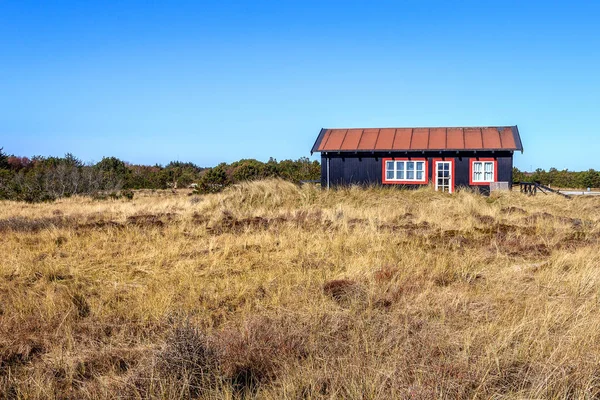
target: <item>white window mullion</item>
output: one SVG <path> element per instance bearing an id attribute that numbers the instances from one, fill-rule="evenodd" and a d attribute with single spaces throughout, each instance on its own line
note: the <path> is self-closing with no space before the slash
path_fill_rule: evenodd
<path id="1" fill-rule="evenodd" d="M 425 161 L 391 160 L 385 160 L 385 179 L 388 181 L 400 181 L 423 182 L 426 180 L 425 171 Z"/>
<path id="2" fill-rule="evenodd" d="M 480 161 L 472 161 L 472 174 L 473 174 L 472 178 L 473 182 L 494 182 L 495 174 L 495 163 L 490 161 L 486 162 Z"/>

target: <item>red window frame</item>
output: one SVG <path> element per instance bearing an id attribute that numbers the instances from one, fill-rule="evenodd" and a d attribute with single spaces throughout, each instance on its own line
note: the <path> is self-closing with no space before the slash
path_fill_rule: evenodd
<path id="1" fill-rule="evenodd" d="M 427 158 L 400 157 L 390 157 L 386 158 L 382 158 L 382 184 L 393 184 L 416 185 L 427 185 L 429 182 L 429 164 Z M 386 161 L 424 161 L 424 176 L 426 178 L 422 181 L 412 180 L 386 180 Z"/>
<path id="2" fill-rule="evenodd" d="M 498 176 L 497 159 L 493 158 L 471 158 L 469 162 L 469 181 L 470 185 L 488 185 L 493 182 L 498 182 Z M 494 179 L 492 182 L 486 181 L 485 182 L 473 181 L 473 162 L 493 162 L 494 166 Z"/>
<path id="3" fill-rule="evenodd" d="M 436 162 L 449 162 L 451 165 L 451 181 L 450 179 L 451 193 L 455 193 L 455 162 L 454 158 L 432 158 L 432 175 L 433 187 L 436 191 L 437 181 L 437 173 Z"/>

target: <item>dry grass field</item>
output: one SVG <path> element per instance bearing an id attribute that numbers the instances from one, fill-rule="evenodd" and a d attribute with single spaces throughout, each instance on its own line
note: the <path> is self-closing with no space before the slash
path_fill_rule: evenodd
<path id="1" fill-rule="evenodd" d="M 140 192 L 132 201 L 73 198 L 47 204 L 0 202 L 0 398 L 46 399 L 165 398 L 355 399 L 510 398 L 599 398 L 600 390 L 600 199 L 581 197 L 569 200 L 554 195 L 531 197 L 509 192 L 487 198 L 465 191 L 450 196 L 427 189 L 415 191 L 376 188 L 329 191 L 277 181 L 261 181 L 233 187 L 220 194 L 198 197 L 168 192 Z"/>

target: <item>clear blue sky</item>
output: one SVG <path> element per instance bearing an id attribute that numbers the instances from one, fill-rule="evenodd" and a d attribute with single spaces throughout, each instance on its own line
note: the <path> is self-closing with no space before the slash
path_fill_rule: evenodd
<path id="1" fill-rule="evenodd" d="M 6 152 L 22 155 L 62 155 L 68 151 L 87 161 L 96 161 L 111 154 L 129 162 L 152 164 L 178 159 L 206 166 L 242 158 L 276 159 L 307 157 L 320 127 L 440 126 L 519 125 L 526 153 L 516 155 L 515 164 L 522 169 L 555 167 L 576 170 L 600 167 L 600 2 L 490 1 L 462 1 L 312 1 L 182 2 L 0 1 L 0 145 Z"/>

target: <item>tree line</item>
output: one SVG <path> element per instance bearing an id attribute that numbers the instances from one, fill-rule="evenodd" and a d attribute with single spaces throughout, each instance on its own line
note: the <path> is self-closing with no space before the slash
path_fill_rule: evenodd
<path id="1" fill-rule="evenodd" d="M 527 173 L 520 171 L 516 166 L 513 170 L 513 182 L 538 182 L 545 185 L 561 188 L 600 188 L 600 172 L 593 169 L 585 171 L 579 171 L 559 170 L 555 168 L 551 168 L 547 171 L 538 167 L 533 173 Z"/>
<path id="2" fill-rule="evenodd" d="M 200 167 L 190 162 L 173 161 L 164 166 L 158 164 L 154 166 L 131 164 L 114 157 L 105 157 L 97 163 L 86 163 L 69 153 L 62 157 L 49 157 L 35 156 L 30 158 L 6 154 L 0 147 L 0 199 L 20 200 L 29 202 L 50 201 L 55 199 L 77 195 L 88 195 L 101 198 L 109 196 L 116 197 L 121 196 L 132 197 L 134 189 L 158 189 L 194 187 L 197 194 L 217 192 L 230 185 L 244 181 L 275 177 L 295 182 L 306 180 L 318 180 L 320 176 L 320 164 L 305 157 L 297 160 L 286 160 L 278 161 L 272 158 L 265 162 L 252 159 L 244 159 L 231 163 L 222 163 L 212 168 Z M 593 169 L 581 171 L 558 170 L 552 167 L 547 171 L 539 168 L 530 174 L 513 168 L 513 182 L 537 182 L 555 187 L 570 188 L 600 188 L 600 172 Z"/>
<path id="3" fill-rule="evenodd" d="M 116 197 L 122 196 L 133 197 L 132 189 L 158 189 L 194 187 L 197 193 L 217 192 L 230 185 L 244 181 L 272 177 L 277 177 L 291 181 L 312 180 L 320 178 L 320 164 L 307 158 L 278 161 L 272 158 L 267 163 L 248 158 L 231 163 L 222 163 L 213 168 L 200 167 L 190 162 L 173 161 L 164 166 L 158 164 L 154 166 L 131 164 L 114 157 L 105 157 L 97 163 L 86 163 L 69 153 L 62 157 L 49 157 L 35 156 L 30 158 L 6 154 L 0 147 L 0 199 L 20 200 L 30 202 L 51 201 L 59 198 L 77 195 L 88 195 L 102 198 L 107 196 Z"/>

